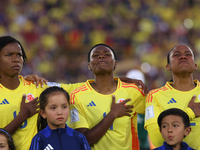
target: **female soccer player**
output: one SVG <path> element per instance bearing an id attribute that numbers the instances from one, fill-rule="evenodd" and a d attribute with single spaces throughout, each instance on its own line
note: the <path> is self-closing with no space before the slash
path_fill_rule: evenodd
<path id="1" fill-rule="evenodd" d="M 200 84 L 198 80 L 193 80 L 193 73 L 197 68 L 197 64 L 195 63 L 193 51 L 186 45 L 177 45 L 168 53 L 166 69 L 171 72 L 173 81 L 168 82 L 161 88 L 150 91 L 147 97 L 146 103 L 145 120 L 145 127 L 148 131 L 151 140 L 154 146 L 158 147 L 162 145 L 164 141 L 160 133 L 159 128 L 157 124 L 157 119 L 160 113 L 165 110 L 171 108 L 178 108 L 184 110 L 188 115 L 190 119 L 190 125 L 192 129 L 191 133 L 187 136 L 184 140 L 189 146 L 195 149 L 200 149 L 200 143 L 199 145 L 200 135 L 200 117 L 199 119 L 200 113 L 200 105 L 199 101 L 200 93 Z"/>
<path id="2" fill-rule="evenodd" d="M 38 88 L 31 82 L 24 80 L 23 76 L 19 75 L 23 67 L 23 65 L 27 59 L 25 52 L 22 46 L 19 41 L 14 38 L 10 36 L 2 36 L 0 39 L 0 79 L 1 77 L 0 84 L 0 99 L 1 97 L 0 104 L 0 128 L 4 128 L 8 133 L 12 135 L 17 150 L 26 150 L 30 147 L 31 141 L 33 137 L 37 132 L 37 128 L 36 121 L 37 123 L 38 103 L 37 98 L 44 89 L 52 85 L 56 85 L 61 86 L 70 93 L 71 90 L 76 88 L 83 84 L 77 84 L 63 85 L 52 83 L 48 83 L 48 85 L 44 84 L 44 88 L 38 85 Z"/>
<path id="3" fill-rule="evenodd" d="M 88 54 L 88 66 L 90 70 L 94 73 L 94 80 L 87 80 L 85 84 L 75 90 L 71 93 L 70 112 L 70 127 L 74 128 L 85 135 L 92 149 L 99 150 L 103 149 L 116 150 L 129 150 L 133 149 L 135 150 L 139 149 L 139 145 L 137 131 L 137 113 L 144 113 L 145 100 L 145 96 L 140 89 L 134 84 L 128 84 L 123 82 L 118 78 L 114 78 L 113 74 L 117 64 L 115 53 L 113 49 L 108 46 L 104 44 L 98 44 L 93 47 Z"/>

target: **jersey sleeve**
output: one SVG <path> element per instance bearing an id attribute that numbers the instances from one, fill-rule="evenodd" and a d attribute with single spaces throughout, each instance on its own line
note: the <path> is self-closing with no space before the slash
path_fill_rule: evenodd
<path id="1" fill-rule="evenodd" d="M 157 101 L 156 97 L 153 96 L 151 92 L 147 95 L 146 101 L 145 112 L 145 129 L 147 129 L 150 139 L 154 146 L 158 147 L 162 145 L 164 141 L 160 132 L 159 127 L 157 123 L 157 119 L 159 115 L 161 112 L 161 110 Z"/>
<path id="2" fill-rule="evenodd" d="M 64 89 L 70 94 L 71 92 L 84 84 L 85 84 L 85 82 L 81 82 L 81 83 L 67 84 L 61 84 L 61 87 Z"/>
<path id="3" fill-rule="evenodd" d="M 31 145 L 29 150 L 41 150 L 45 149 L 43 148 L 44 146 L 44 142 L 42 138 L 42 137 L 37 134 L 36 134 L 32 140 Z"/>
<path id="4" fill-rule="evenodd" d="M 140 114 L 145 114 L 145 103 L 146 97 L 139 88 L 138 88 L 133 95 L 133 100 L 134 98 L 133 104 L 135 111 Z"/>
<path id="5" fill-rule="evenodd" d="M 195 118 L 195 115 L 192 109 L 188 107 L 185 109 L 184 110 L 187 114 L 189 116 L 189 120 L 191 120 Z"/>
<path id="6" fill-rule="evenodd" d="M 71 93 L 70 104 L 70 108 L 69 123 L 69 127 L 74 128 L 72 129 L 83 128 L 89 128 L 88 122 L 87 121 L 85 112 L 82 106 L 82 105 L 78 99 L 79 98 L 75 95 L 75 91 L 74 93 Z"/>

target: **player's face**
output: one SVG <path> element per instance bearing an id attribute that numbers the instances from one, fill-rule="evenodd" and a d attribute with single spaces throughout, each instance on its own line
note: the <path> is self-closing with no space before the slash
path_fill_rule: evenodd
<path id="1" fill-rule="evenodd" d="M 113 50 L 111 50 L 105 46 L 99 46 L 95 48 L 94 48 L 91 53 L 90 56 L 90 63 L 88 64 L 89 68 L 89 69 L 93 71 L 93 73 L 97 75 L 97 74 L 108 73 L 112 73 L 117 64 L 116 59 L 115 61 L 114 55 L 112 51 Z"/>
<path id="2" fill-rule="evenodd" d="M 194 55 L 191 49 L 185 45 L 180 45 L 176 47 L 176 48 L 172 50 L 169 57 L 170 59 L 170 64 L 169 64 L 166 66 L 167 70 L 171 70 L 172 72 L 176 74 L 177 73 L 185 73 L 183 72 L 192 73 L 196 68 L 197 70 L 197 64 L 195 64 Z"/>
<path id="3" fill-rule="evenodd" d="M 64 94 L 60 92 L 58 93 L 57 93 L 50 95 L 48 99 L 48 103 L 44 110 L 40 110 L 40 115 L 41 113 L 42 117 L 47 119 L 48 124 L 51 129 L 64 128 L 65 128 L 65 124 L 68 118 L 69 112 L 69 104 Z"/>
<path id="4" fill-rule="evenodd" d="M 7 44 L 5 47 L 4 46 L 0 52 L 0 71 L 1 77 L 4 76 L 12 76 L 10 77 L 18 76 L 21 71 L 21 70 L 23 66 L 23 62 L 22 51 L 20 45 L 17 43 L 9 43 L 11 44 Z"/>
<path id="5" fill-rule="evenodd" d="M 171 115 L 169 115 L 167 116 L 162 119 L 161 126 L 161 133 L 163 137 L 167 144 L 168 144 L 175 148 L 176 147 L 178 146 L 179 147 L 185 135 L 186 137 L 190 132 L 191 131 L 187 129 L 191 127 L 189 127 L 185 129 L 185 128 L 182 118 L 179 116 Z"/>
<path id="6" fill-rule="evenodd" d="M 4 135 L 0 134 L 0 150 L 9 150 L 9 148 L 8 144 L 7 139 Z"/>

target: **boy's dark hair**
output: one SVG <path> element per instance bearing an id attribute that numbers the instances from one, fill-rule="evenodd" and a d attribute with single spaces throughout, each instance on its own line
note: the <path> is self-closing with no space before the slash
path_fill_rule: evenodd
<path id="1" fill-rule="evenodd" d="M 162 112 L 159 116 L 157 120 L 160 130 L 161 130 L 161 123 L 164 117 L 169 116 L 167 115 L 171 115 L 180 116 L 182 118 L 185 128 L 189 127 L 190 125 L 189 117 L 188 116 L 183 110 L 176 108 L 170 108 L 172 109 L 168 109 Z"/>
<path id="2" fill-rule="evenodd" d="M 24 49 L 19 41 L 14 38 L 10 36 L 1 36 L 0 39 L 0 52 L 7 44 L 14 43 L 18 43 L 20 46 L 22 51 L 23 63 L 24 65 L 27 59 L 26 53 L 25 53 Z"/>
<path id="3" fill-rule="evenodd" d="M 175 46 L 168 52 L 167 59 L 167 64 L 170 64 L 170 55 L 173 50 L 178 46 L 180 45 L 177 45 Z M 195 59 L 195 55 L 193 51 L 192 52 L 194 56 Z M 189 48 L 186 44 L 185 46 L 187 46 Z"/>
<path id="4" fill-rule="evenodd" d="M 7 131 L 1 128 L 0 129 L 0 134 L 4 135 L 6 137 L 8 145 L 10 150 L 16 150 L 15 146 L 14 145 L 13 139 L 12 138 Z"/>
<path id="5" fill-rule="evenodd" d="M 108 48 L 112 51 L 114 55 L 114 59 L 117 60 L 115 51 L 109 46 L 105 44 L 99 43 L 101 44 L 98 44 L 92 47 L 89 52 L 88 55 L 88 62 L 90 62 L 90 57 L 91 51 L 95 48 L 99 46 L 104 46 Z"/>
<path id="6" fill-rule="evenodd" d="M 55 86 L 51 86 L 53 87 L 50 87 L 46 89 L 40 94 L 39 101 L 40 105 L 40 109 L 45 110 L 45 106 L 46 107 L 48 103 L 48 99 L 49 97 L 58 93 L 63 93 L 68 101 L 69 104 L 70 97 L 67 91 L 66 92 L 63 88 Z M 44 119 L 39 113 L 37 121 L 37 126 L 38 132 L 44 129 L 47 125 L 47 121 L 48 120 Z"/>

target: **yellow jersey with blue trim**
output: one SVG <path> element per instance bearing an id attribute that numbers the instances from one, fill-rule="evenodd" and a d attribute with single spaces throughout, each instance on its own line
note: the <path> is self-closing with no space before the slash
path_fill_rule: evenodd
<path id="1" fill-rule="evenodd" d="M 132 110 L 131 117 L 127 116 L 120 117 L 115 119 L 113 123 L 102 138 L 90 148 L 93 150 L 103 150 L 107 149 L 112 150 L 139 150 L 139 146 L 137 130 L 137 113 L 144 114 L 145 104 L 145 96 L 139 88 L 134 84 L 130 84 L 122 82 L 117 78 L 114 79 L 118 81 L 117 88 L 115 92 L 109 95 L 104 95 L 97 92 L 91 87 L 90 83 L 94 82 L 94 80 L 87 80 L 86 83 L 75 90 L 71 92 L 70 109 L 69 126 L 74 129 L 81 128 L 86 128 L 90 129 L 97 125 L 110 111 L 112 100 L 112 95 L 115 95 L 116 99 L 116 103 L 120 103 L 126 99 L 131 98 L 131 101 L 128 102 L 127 105 L 133 105 L 134 107 Z"/>
<path id="2" fill-rule="evenodd" d="M 162 87 L 154 90 L 150 91 L 146 98 L 145 119 L 145 129 L 147 129 L 151 140 L 154 145 L 154 146 L 158 147 L 162 145 L 164 141 L 164 139 L 159 137 L 161 137 L 161 136 L 158 124 L 157 123 L 157 119 L 160 113 L 165 110 L 172 108 L 178 108 L 184 110 L 188 115 L 190 119 L 190 125 L 192 129 L 190 133 L 187 137 L 185 137 L 183 141 L 187 143 L 192 148 L 200 150 L 200 146 L 199 142 L 200 138 L 200 118 L 195 118 L 190 116 L 194 116 L 194 114 L 192 110 L 188 107 L 188 104 L 193 96 L 195 95 L 197 96 L 195 100 L 195 102 L 200 102 L 200 84 L 198 80 L 194 80 L 194 82 L 196 86 L 195 88 L 189 91 L 180 91 L 175 89 L 171 86 L 172 82 L 166 82 L 165 86 Z M 149 129 L 148 126 L 152 126 Z"/>
<path id="3" fill-rule="evenodd" d="M 58 86 L 63 87 L 66 91 L 70 92 L 81 85 L 83 85 L 83 83 L 73 84 L 61 84 L 53 82 L 47 82 L 49 83 L 43 85 L 43 89 L 40 84 L 37 89 L 36 86 L 33 82 L 27 81 L 21 76 L 19 76 L 20 83 L 18 87 L 14 90 L 12 90 L 5 88 L 1 83 L 0 86 L 0 115 L 0 128 L 3 128 L 11 122 L 20 112 L 20 108 L 23 94 L 26 94 L 26 98 L 25 102 L 27 103 L 34 99 L 35 98 L 40 96 L 41 92 L 45 90 L 47 87 L 54 86 Z M 14 143 L 16 147 L 16 150 L 28 150 L 30 146 L 32 139 L 35 135 L 37 132 L 37 118 L 38 114 L 35 114 L 35 115 L 31 117 L 26 119 L 12 136 L 13 138 Z"/>

